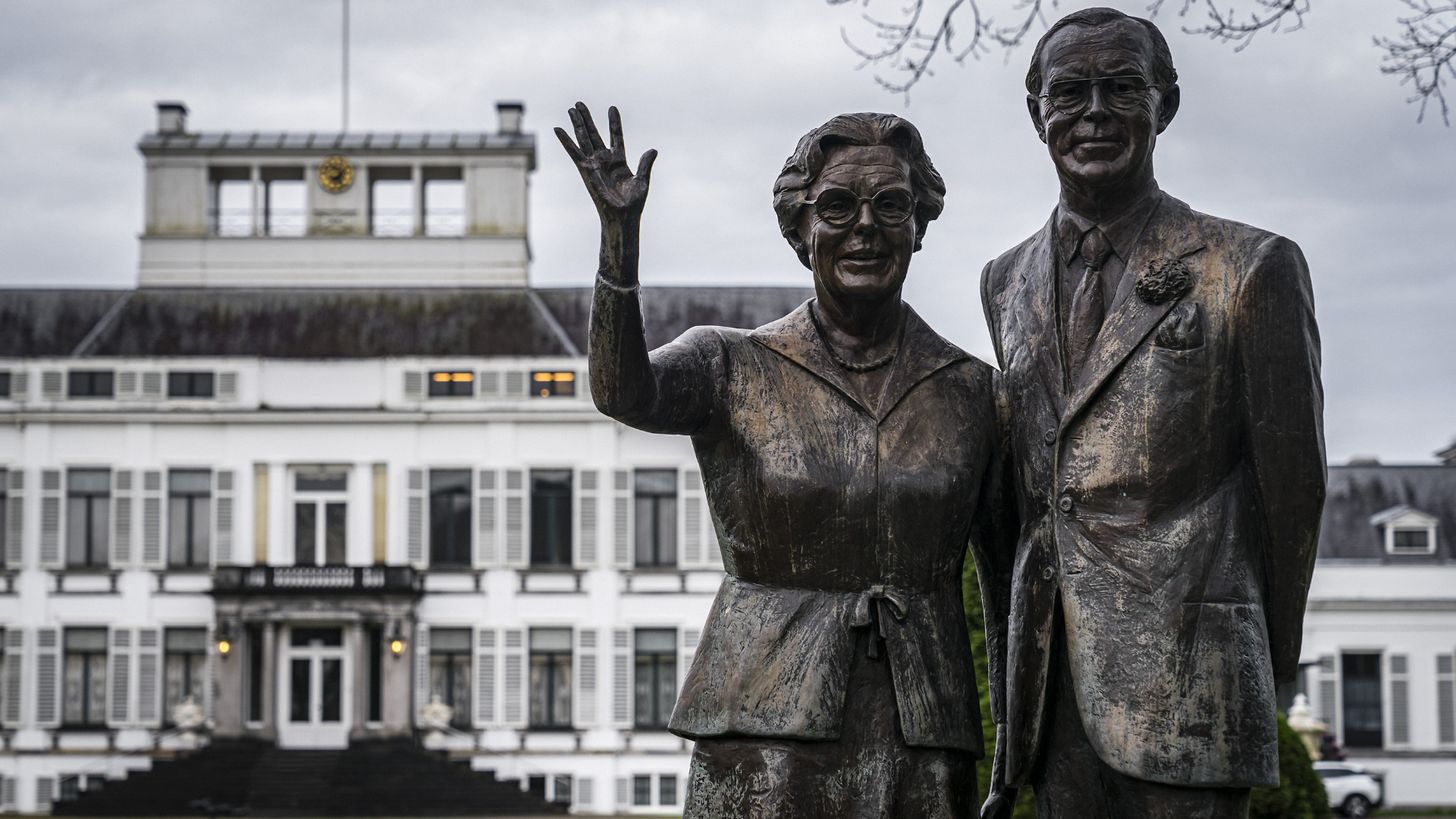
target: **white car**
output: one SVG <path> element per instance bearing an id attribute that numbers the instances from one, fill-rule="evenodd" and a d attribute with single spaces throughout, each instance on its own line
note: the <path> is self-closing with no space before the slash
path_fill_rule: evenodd
<path id="1" fill-rule="evenodd" d="M 1384 789 L 1383 776 L 1371 774 L 1362 767 L 1342 762 L 1314 762 L 1314 769 L 1323 781 L 1331 806 L 1345 816 L 1358 819 L 1369 816 L 1373 808 L 1379 808 L 1384 802 Z"/>

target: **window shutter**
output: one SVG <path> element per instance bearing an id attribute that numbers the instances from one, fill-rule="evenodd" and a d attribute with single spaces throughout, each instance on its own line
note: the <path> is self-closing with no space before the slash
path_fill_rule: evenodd
<path id="1" fill-rule="evenodd" d="M 238 563 L 234 554 L 234 506 L 235 474 L 234 470 L 217 470 L 214 474 L 214 523 L 215 527 L 213 557 L 213 565 L 234 565 Z"/>
<path id="2" fill-rule="evenodd" d="M 237 400 L 238 394 L 238 379 L 239 375 L 237 371 L 222 371 L 217 374 L 217 383 L 216 398 L 221 401 L 233 402 Z"/>
<path id="3" fill-rule="evenodd" d="M 476 568 L 487 568 L 498 564 L 499 558 L 497 475 L 495 470 L 478 470 L 477 491 L 477 532 L 474 555 L 474 564 Z"/>
<path id="4" fill-rule="evenodd" d="M 424 728 L 423 708 L 431 701 L 430 668 L 429 627 L 419 623 L 414 646 L 415 674 L 414 684 L 415 698 L 414 718 L 416 727 Z"/>
<path id="5" fill-rule="evenodd" d="M 409 469 L 407 473 L 407 561 L 418 569 L 427 566 L 425 544 L 426 521 L 425 507 L 425 472 L 421 469 Z"/>
<path id="6" fill-rule="evenodd" d="M 598 490 L 600 473 L 596 470 L 580 470 L 576 483 L 578 490 L 576 494 L 577 511 L 576 518 L 578 526 L 576 549 L 574 551 L 577 568 L 588 569 L 595 568 L 598 560 Z"/>
<path id="7" fill-rule="evenodd" d="M 64 566 L 61 548 L 61 531 L 62 475 L 59 470 L 42 470 L 41 477 L 40 543 L 40 564 L 42 568 L 56 569 Z"/>
<path id="8" fill-rule="evenodd" d="M 13 776 L 5 776 L 0 781 L 0 811 L 7 812 L 15 812 L 17 809 L 17 794 L 16 790 L 17 778 Z"/>
<path id="9" fill-rule="evenodd" d="M 1393 654 L 1388 657 L 1390 678 L 1390 741 L 1391 745 L 1410 744 L 1409 698 L 1409 666 L 1408 655 L 1399 655 Z"/>
<path id="10" fill-rule="evenodd" d="M 507 629 L 504 633 L 504 652 L 503 663 L 505 679 L 504 685 L 503 722 L 512 727 L 524 727 L 526 723 L 525 696 L 525 650 L 523 629 Z"/>
<path id="11" fill-rule="evenodd" d="M 111 559 L 111 567 L 118 569 L 128 568 L 132 561 L 133 531 L 134 527 L 133 500 L 134 472 L 130 470 L 115 470 L 113 474 L 113 529 Z"/>
<path id="12" fill-rule="evenodd" d="M 575 794 L 573 800 L 573 807 L 583 811 L 589 811 L 594 798 L 593 778 L 577 776 L 574 781 Z"/>
<path id="13" fill-rule="evenodd" d="M 143 398 L 159 399 L 163 397 L 163 384 L 162 373 L 158 371 L 150 371 L 141 373 L 141 390 Z"/>
<path id="14" fill-rule="evenodd" d="M 695 628 L 684 628 L 681 634 L 682 645 L 681 660 L 678 671 L 678 685 L 680 690 L 694 659 L 701 636 L 701 629 Z"/>
<path id="15" fill-rule="evenodd" d="M 59 400 L 63 398 L 63 373 L 58 370 L 44 370 L 41 374 L 41 395 L 44 400 Z"/>
<path id="16" fill-rule="evenodd" d="M 477 647 L 474 672 L 476 692 L 475 725 L 479 727 L 488 727 L 496 724 L 496 668 L 497 634 L 495 629 L 477 629 Z"/>
<path id="17" fill-rule="evenodd" d="M 704 502 L 702 488 L 701 473 L 696 469 L 687 468 L 681 471 L 680 494 L 683 512 L 681 516 L 679 541 L 683 546 L 679 564 L 682 568 L 693 569 L 704 568 L 707 564 L 706 545 L 704 539 Z"/>
<path id="18" fill-rule="evenodd" d="M 1456 654 L 1437 655 L 1437 698 L 1438 742 L 1442 745 L 1456 744 Z"/>
<path id="19" fill-rule="evenodd" d="M 23 546 L 24 542 L 24 484 L 25 474 L 23 469 L 9 469 L 5 476 L 8 481 L 6 540 L 4 559 L 8 568 L 17 569 L 22 568 L 24 556 Z"/>
<path id="20" fill-rule="evenodd" d="M 116 394 L 118 399 L 133 400 L 139 396 L 139 382 L 138 373 L 133 370 L 121 370 L 116 373 Z"/>
<path id="21" fill-rule="evenodd" d="M 109 716 L 108 723 L 111 727 L 125 727 L 130 721 L 131 685 L 132 633 L 131 629 L 111 629 L 108 677 L 110 688 L 108 695 Z"/>
<path id="22" fill-rule="evenodd" d="M 615 789 L 616 805 L 617 809 L 631 808 L 631 783 L 629 778 L 625 777 L 617 777 Z"/>
<path id="23" fill-rule="evenodd" d="M 617 569 L 630 569 L 632 565 L 632 501 L 631 472 L 627 470 L 615 470 L 613 478 L 614 497 L 613 512 L 613 564 Z"/>
<path id="24" fill-rule="evenodd" d="M 506 398 L 518 398 L 525 397 L 526 393 L 526 380 L 524 371 L 515 370 L 511 370 L 504 373 L 504 393 Z"/>
<path id="25" fill-rule="evenodd" d="M 522 470 L 505 470 L 504 514 L 505 524 L 505 562 L 507 566 L 522 568 L 528 566 L 525 548 L 525 500 L 524 475 Z"/>
<path id="26" fill-rule="evenodd" d="M 20 728 L 23 721 L 22 699 L 23 695 L 25 632 L 18 628 L 8 628 L 4 632 L 5 647 L 5 672 L 3 682 L 3 718 L 3 726 L 7 728 Z"/>
<path id="27" fill-rule="evenodd" d="M 217 651 L 217 636 L 215 624 L 207 626 L 206 637 L 207 641 L 204 658 L 202 701 L 203 712 L 209 726 L 215 724 L 219 682 L 219 657 Z"/>
<path id="28" fill-rule="evenodd" d="M 403 375 L 403 391 L 405 400 L 422 400 L 425 396 L 424 383 L 425 379 L 423 371 L 405 371 Z"/>
<path id="29" fill-rule="evenodd" d="M 501 392 L 501 381 L 499 372 L 490 370 L 484 370 L 479 372 L 478 377 L 478 395 L 483 398 L 499 397 Z"/>
<path id="30" fill-rule="evenodd" d="M 25 402 L 28 398 L 29 388 L 29 373 L 24 370 L 16 370 L 12 371 L 10 400 L 14 402 Z"/>
<path id="31" fill-rule="evenodd" d="M 631 677 L 632 665 L 631 646 L 632 636 L 629 629 L 613 629 L 613 658 L 612 721 L 616 727 L 625 729 L 631 727 L 631 702 L 632 684 Z"/>
<path id="32" fill-rule="evenodd" d="M 37 633 L 36 676 L 36 726 L 44 728 L 57 727 L 60 722 L 60 658 L 59 631 L 55 628 L 38 628 Z"/>
<path id="33" fill-rule="evenodd" d="M 575 664 L 577 669 L 576 716 L 576 726 L 581 727 L 593 727 L 597 721 L 597 630 L 588 628 L 584 628 L 577 631 L 577 654 Z"/>
<path id="34" fill-rule="evenodd" d="M 161 723 L 160 656 L 160 630 L 153 628 L 137 629 L 137 695 L 136 718 L 138 722 L 147 727 L 159 727 Z"/>
<path id="35" fill-rule="evenodd" d="M 163 500 L 163 488 L 162 473 L 156 469 L 143 472 L 142 501 L 142 538 L 141 561 L 144 568 L 161 569 L 165 567 L 165 553 L 162 540 Z"/>
<path id="36" fill-rule="evenodd" d="M 54 799 L 54 791 L 55 781 L 54 777 L 43 776 L 36 778 L 36 812 L 42 814 L 47 814 L 51 811 Z"/>
<path id="37" fill-rule="evenodd" d="M 1338 712 L 1337 694 L 1336 664 L 1334 655 L 1321 655 L 1319 659 L 1319 670 L 1317 711 L 1319 720 L 1326 724 L 1331 732 L 1339 735 L 1336 721 Z"/>

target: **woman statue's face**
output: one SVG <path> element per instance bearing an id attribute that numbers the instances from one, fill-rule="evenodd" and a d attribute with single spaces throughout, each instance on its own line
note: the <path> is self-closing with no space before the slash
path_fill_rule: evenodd
<path id="1" fill-rule="evenodd" d="M 801 214 L 799 232 L 806 245 L 815 280 L 831 294 L 854 299 L 877 299 L 897 291 L 902 287 L 916 242 L 916 226 L 909 163 L 889 146 L 835 146 L 828 151 L 824 168 L 806 192 L 810 204 Z"/>

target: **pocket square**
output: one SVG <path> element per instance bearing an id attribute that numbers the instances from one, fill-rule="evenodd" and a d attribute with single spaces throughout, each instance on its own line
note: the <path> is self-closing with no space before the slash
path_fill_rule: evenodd
<path id="1" fill-rule="evenodd" d="M 1201 306 L 1195 302 L 1186 302 L 1174 308 L 1161 324 L 1154 340 L 1154 344 L 1161 348 L 1173 350 L 1187 350 L 1201 347 L 1204 342 L 1203 320 Z"/>

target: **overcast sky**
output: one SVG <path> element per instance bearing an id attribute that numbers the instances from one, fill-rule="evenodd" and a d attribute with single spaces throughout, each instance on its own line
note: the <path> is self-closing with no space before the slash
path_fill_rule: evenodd
<path id="1" fill-rule="evenodd" d="M 659 148 L 645 227 L 642 279 L 648 284 L 809 284 L 811 279 L 779 236 L 770 204 L 770 184 L 800 135 L 838 112 L 875 110 L 899 113 L 917 123 L 949 189 L 946 209 L 912 264 L 906 298 L 937 330 L 982 358 L 992 359 L 976 286 L 984 262 L 1039 229 L 1057 200 L 1054 172 L 1026 117 L 1021 84 L 1030 48 L 958 66 L 946 61 L 906 99 L 881 90 L 841 42 L 841 29 L 869 43 L 859 2 L 833 7 L 820 0 L 739 0 L 735 2 L 401 2 L 353 0 L 351 130 L 481 130 L 495 128 L 494 101 L 515 98 L 526 103 L 526 128 L 540 135 L 531 204 L 532 279 L 537 286 L 588 285 L 596 263 L 595 212 L 550 129 L 577 98 L 601 112 L 614 103 L 623 111 L 629 152 Z M 1456 324 L 1456 129 L 1417 120 L 1404 88 L 1381 73 L 1372 34 L 1395 34 L 1398 0 L 1317 1 L 1303 31 L 1261 36 L 1244 53 L 1177 31 L 1187 20 L 1161 15 L 1181 77 L 1183 109 L 1158 144 L 1157 176 L 1164 189 L 1200 210 L 1280 232 L 1301 244 L 1311 264 L 1324 347 L 1327 437 L 1332 462 L 1367 453 L 1391 461 L 1426 461 L 1456 435 Z M 340 0 L 152 1 L 6 0 L 0 17 L 0 286 L 125 287 L 134 285 L 144 177 L 135 141 L 155 125 L 154 100 L 186 101 L 194 130 L 338 130 L 340 122 Z M 890 16 L 901 0 L 874 0 L 869 9 Z M 1109 4 L 1142 14 L 1147 0 Z M 982 0 L 988 8 L 1009 9 L 1013 0 Z M 1063 1 L 1060 11 L 1094 4 Z"/>

